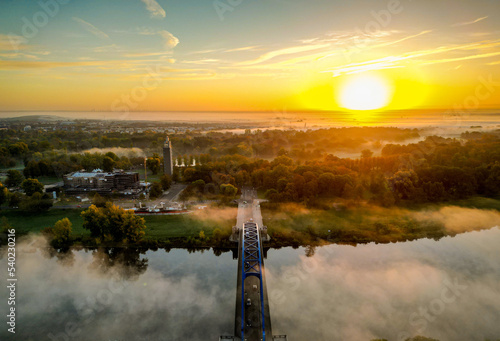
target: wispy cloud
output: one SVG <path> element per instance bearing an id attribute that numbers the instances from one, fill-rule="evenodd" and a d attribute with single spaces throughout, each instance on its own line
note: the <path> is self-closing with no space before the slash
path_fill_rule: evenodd
<path id="1" fill-rule="evenodd" d="M 353 63 L 336 67 L 322 72 L 331 73 L 336 77 L 345 74 L 350 74 L 392 68 L 399 68 L 407 66 L 406 63 L 412 60 L 429 56 L 456 51 L 473 51 L 476 53 L 466 56 L 450 58 L 445 57 L 440 59 L 430 60 L 417 60 L 414 64 L 422 65 L 426 65 L 459 61 L 492 57 L 500 55 L 500 52 L 484 52 L 485 49 L 496 48 L 500 46 L 500 40 L 489 41 L 458 45 L 446 46 L 433 49 L 422 50 L 414 51 L 395 56 L 390 56 L 382 58 L 359 63 Z"/>
<path id="2" fill-rule="evenodd" d="M 125 53 L 124 56 L 127 57 L 143 57 L 162 56 L 168 56 L 172 55 L 172 51 L 163 51 L 161 52 L 145 52 L 129 53 Z"/>
<path id="3" fill-rule="evenodd" d="M 77 22 L 87 31 L 97 37 L 103 40 L 108 40 L 110 39 L 108 35 L 93 25 L 86 21 L 82 19 L 77 17 L 73 17 L 73 20 Z"/>
<path id="4" fill-rule="evenodd" d="M 145 5 L 146 3 L 146 9 L 150 12 L 151 16 L 151 17 L 158 18 L 164 18 L 166 17 L 166 13 L 164 9 L 159 5 L 157 1 L 153 0 L 141 0 Z"/>
<path id="5" fill-rule="evenodd" d="M 193 60 L 183 60 L 182 63 L 185 64 L 190 64 L 207 65 L 212 65 L 215 63 L 219 64 L 223 63 L 223 61 L 219 59 L 215 59 L 205 58 L 207 59 Z"/>
<path id="6" fill-rule="evenodd" d="M 96 66 L 104 64 L 100 61 L 92 61 L 70 62 L 63 62 L 41 61 L 10 61 L 0 60 L 0 69 L 5 70 L 33 69 L 47 69 L 64 67 L 87 66 Z"/>
<path id="7" fill-rule="evenodd" d="M 329 47 L 331 44 L 314 44 L 312 45 L 305 45 L 290 47 L 269 52 L 264 54 L 253 60 L 245 61 L 237 64 L 242 66 L 247 65 L 253 65 L 261 63 L 280 56 L 294 54 L 316 50 Z"/>
<path id="8" fill-rule="evenodd" d="M 452 62 L 468 60 L 484 58 L 489 58 L 493 57 L 498 56 L 500 55 L 500 52 L 491 52 L 493 53 L 488 53 L 471 55 L 462 57 L 451 58 L 447 58 L 438 60 L 433 60 L 424 62 L 423 64 L 435 64 Z"/>
<path id="9" fill-rule="evenodd" d="M 481 17 L 476 19 L 472 21 L 457 23 L 452 25 L 452 27 L 456 27 L 465 26 L 477 23 L 484 20 L 488 18 L 488 16 L 484 16 L 486 17 Z"/>
<path id="10" fill-rule="evenodd" d="M 259 49 L 259 46 L 247 46 L 243 47 L 230 49 L 228 49 L 223 52 L 237 52 L 244 51 L 255 50 Z"/>
<path id="11" fill-rule="evenodd" d="M 7 35 L 5 34 L 1 34 L 0 32 L 0 51 L 16 51 L 24 49 L 28 48 L 27 47 L 27 44 L 26 46 L 27 41 L 24 37 L 12 34 Z"/>
<path id="12" fill-rule="evenodd" d="M 158 33 L 164 40 L 164 44 L 166 48 L 172 48 L 178 45 L 179 41 L 180 40 L 169 32 L 164 30 L 161 31 L 158 32 Z"/>

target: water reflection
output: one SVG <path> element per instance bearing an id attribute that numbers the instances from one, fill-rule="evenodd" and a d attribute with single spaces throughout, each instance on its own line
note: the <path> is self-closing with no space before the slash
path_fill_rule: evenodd
<path id="1" fill-rule="evenodd" d="M 273 331 L 287 333 L 292 340 L 370 340 L 380 338 L 391 340 L 401 340 L 418 335 L 422 335 L 444 341 L 497 339 L 500 334 L 498 320 L 500 312 L 500 256 L 498 249 L 500 230 L 495 228 L 487 231 L 473 232 L 444 238 L 439 241 L 425 239 L 412 242 L 382 245 L 332 246 L 317 248 L 314 257 L 307 257 L 310 252 L 298 252 L 292 249 L 270 250 L 267 262 L 267 278 L 273 318 Z"/>
<path id="2" fill-rule="evenodd" d="M 290 340 L 353 340 L 367 341 L 379 338 L 398 340 L 419 334 L 445 341 L 498 339 L 500 328 L 497 323 L 500 310 L 500 257 L 498 250 L 500 230 L 496 228 L 486 231 L 466 233 L 450 238 L 381 245 L 339 246 L 267 249 L 266 272 L 274 334 L 287 333 Z M 39 237 L 18 245 L 18 320 L 16 340 L 217 340 L 220 335 L 233 333 L 237 266 L 232 253 L 225 250 L 145 250 L 128 248 L 52 250 Z M 0 340 L 9 340 L 5 329 L 0 329 Z M 0 314 L 6 314 L 6 304 L 0 304 Z M 6 298 L 6 287 L 2 286 L 0 294 Z"/>

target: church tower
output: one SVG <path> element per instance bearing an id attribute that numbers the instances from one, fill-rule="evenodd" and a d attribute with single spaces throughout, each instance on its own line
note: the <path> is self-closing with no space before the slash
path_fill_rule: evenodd
<path id="1" fill-rule="evenodd" d="M 171 143 L 168 137 L 167 135 L 163 148 L 163 156 L 164 170 L 164 174 L 167 174 L 172 177 L 173 171 L 172 150 Z"/>

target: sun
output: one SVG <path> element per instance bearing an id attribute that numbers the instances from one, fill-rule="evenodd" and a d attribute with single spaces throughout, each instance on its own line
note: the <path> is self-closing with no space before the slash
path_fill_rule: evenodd
<path id="1" fill-rule="evenodd" d="M 386 80 L 380 77 L 372 75 L 361 75 L 348 79 L 345 83 L 340 86 L 340 90 L 337 95 L 339 104 L 342 107 L 351 110 L 375 110 L 387 106 L 391 99 L 392 95 L 392 89 Z"/>

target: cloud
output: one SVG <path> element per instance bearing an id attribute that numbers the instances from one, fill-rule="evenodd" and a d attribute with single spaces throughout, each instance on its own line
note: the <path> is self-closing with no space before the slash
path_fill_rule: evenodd
<path id="1" fill-rule="evenodd" d="M 50 61 L 20 61 L 14 60 L 8 61 L 4 60 L 0 60 L 0 70 L 10 70 L 33 69 L 51 69 L 56 68 L 79 67 L 94 67 L 118 69 L 127 67 L 131 66 L 125 62 L 127 61 L 110 60 L 106 61 L 82 61 L 72 62 Z"/>
<path id="2" fill-rule="evenodd" d="M 497 247 L 500 237 L 498 229 L 485 231 L 444 238 L 438 241 L 423 239 L 411 242 L 381 245 L 373 244 L 352 246 L 332 245 L 316 249 L 314 257 L 305 257 L 299 254 L 305 250 L 282 249 L 269 251 L 266 263 L 266 278 L 274 333 L 283 333 L 296 340 L 347 340 L 366 341 L 375 339 L 402 340 L 418 334 L 441 340 L 484 340 L 499 335 L 499 326 L 496 322 L 500 303 L 498 257 Z M 455 297 L 444 302 L 442 293 L 450 282 L 459 285 L 462 290 L 451 292 Z M 433 307 L 438 302 L 445 307 L 437 314 Z M 429 319 L 424 319 L 421 314 L 424 309 L 429 313 Z M 400 333 L 410 334 L 403 338 Z M 470 314 L 471 310 L 478 314 Z"/>
<path id="3" fill-rule="evenodd" d="M 13 34 L 0 34 L 0 51 L 16 51 L 27 48 L 27 44 L 26 46 L 27 41 L 24 37 Z"/>
<path id="4" fill-rule="evenodd" d="M 164 51 L 160 52 L 146 52 L 128 53 L 124 54 L 125 57 L 141 57 L 164 56 L 168 56 L 172 55 L 172 51 Z"/>
<path id="5" fill-rule="evenodd" d="M 178 45 L 179 41 L 180 40 L 169 32 L 164 30 L 161 31 L 159 31 L 158 34 L 164 39 L 164 43 L 166 48 L 172 48 Z"/>
<path id="6" fill-rule="evenodd" d="M 493 226 L 500 226 L 500 213 L 496 210 L 486 210 L 453 206 L 442 207 L 439 211 L 427 211 L 414 213 L 414 216 L 417 220 L 422 222 L 428 220 L 440 223 L 449 231 L 453 233 L 460 233 L 491 228 Z"/>
<path id="7" fill-rule="evenodd" d="M 329 47 L 331 45 L 329 44 L 316 44 L 312 45 L 298 46 L 290 47 L 269 52 L 264 54 L 260 56 L 256 59 L 239 63 L 237 64 L 242 66 L 249 65 L 253 65 L 261 63 L 279 56 L 294 54 L 316 50 Z"/>
<path id="8" fill-rule="evenodd" d="M 330 72 L 336 77 L 345 74 L 350 74 L 382 69 L 406 67 L 408 62 L 415 59 L 422 58 L 433 55 L 456 51 L 474 51 L 476 52 L 500 46 L 500 40 L 494 41 L 487 41 L 458 45 L 444 46 L 432 49 L 414 51 L 395 56 L 390 56 L 374 60 L 367 61 L 359 63 L 355 63 L 339 66 L 323 72 Z M 496 51 L 491 53 L 477 53 L 462 57 L 435 59 L 437 60 L 418 60 L 413 63 L 420 65 L 426 65 L 450 62 L 482 58 L 493 57 L 500 54 Z"/>
<path id="9" fill-rule="evenodd" d="M 146 3 L 146 8 L 150 13 L 152 18 L 164 18 L 166 17 L 166 13 L 164 9 L 159 5 L 157 1 L 153 0 L 141 0 L 145 5 Z"/>
<path id="10" fill-rule="evenodd" d="M 193 60 L 183 60 L 182 63 L 185 64 L 197 64 L 202 65 L 218 63 L 216 64 L 222 64 L 223 62 L 223 61 L 219 59 L 215 59 L 205 58 L 207 59 Z"/>
<path id="11" fill-rule="evenodd" d="M 234 312 L 235 282 L 226 280 L 224 268 L 237 269 L 229 252 L 204 267 L 211 270 L 204 274 L 186 272 L 191 263 L 187 250 L 173 251 L 168 254 L 169 260 L 164 268 L 154 266 L 159 263 L 141 254 L 134 254 L 132 263 L 115 258 L 106 251 L 93 250 L 72 252 L 49 259 L 46 243 L 36 236 L 35 241 L 42 248 L 37 251 L 28 242 L 19 242 L 19 260 L 24 265 L 18 274 L 26 280 L 20 285 L 20 295 L 15 307 L 24 312 L 17 317 L 20 325 L 31 325 L 23 330 L 15 330 L 20 339 L 46 340 L 51 339 L 84 339 L 107 340 L 115 339 L 176 340 L 206 340 L 208 335 L 213 336 L 231 332 L 234 325 Z M 5 327 L 0 333 L 0 338 L 6 341 L 9 337 Z M 166 257 L 167 253 L 162 250 L 154 256 Z M 203 262 L 204 256 L 198 253 L 194 256 Z M 0 309 L 2 316 L 8 305 L 4 304 Z M 69 326 L 73 326 L 71 337 L 67 336 Z M 5 298 L 6 291 L 0 288 L 0 294 Z M 153 263 L 145 271 L 143 264 Z M 56 311 L 58 318 L 52 317 Z"/>
<path id="12" fill-rule="evenodd" d="M 243 47 L 230 49 L 225 50 L 224 52 L 236 52 L 243 51 L 256 50 L 260 47 L 258 46 L 245 46 L 247 47 Z"/>
<path id="13" fill-rule="evenodd" d="M 484 16 L 486 17 L 481 17 L 472 21 L 465 22 L 459 23 L 457 23 L 451 26 L 452 27 L 466 26 L 469 25 L 474 24 L 478 22 L 482 21 L 488 18 L 488 16 Z"/>
<path id="14" fill-rule="evenodd" d="M 93 25 L 89 23 L 84 20 L 77 17 L 73 17 L 73 20 L 79 23 L 84 29 L 92 34 L 97 37 L 103 40 L 108 40 L 110 39 L 108 35 Z"/>

